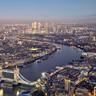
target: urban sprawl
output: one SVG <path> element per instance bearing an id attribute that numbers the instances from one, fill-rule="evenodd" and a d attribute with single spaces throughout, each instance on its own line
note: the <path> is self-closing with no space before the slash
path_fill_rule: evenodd
<path id="1" fill-rule="evenodd" d="M 42 61 L 40 60 L 45 60 L 52 57 L 52 53 L 58 50 L 60 50 L 60 47 L 58 47 L 54 44 L 65 45 L 69 46 L 75 49 L 79 52 L 83 52 L 79 60 L 74 59 L 74 60 L 68 62 L 68 65 L 64 67 L 60 66 L 56 66 L 55 70 L 53 70 L 49 72 L 43 72 L 41 77 L 40 79 L 38 78 L 36 85 L 29 92 L 29 90 L 21 92 L 18 96 L 24 96 L 21 94 L 26 93 L 30 94 L 25 96 L 38 96 L 36 95 L 38 92 L 43 95 L 39 95 L 41 96 L 96 96 L 96 24 L 64 24 L 66 23 L 59 24 L 53 23 L 55 22 L 50 23 L 46 22 L 47 23 L 34 22 L 31 24 L 4 24 L 0 25 L 0 68 L 5 69 L 11 69 L 13 70 L 17 65 L 18 69 L 20 67 L 26 67 L 31 63 L 37 61 L 38 64 Z M 2 84 L 2 75 L 0 80 Z"/>

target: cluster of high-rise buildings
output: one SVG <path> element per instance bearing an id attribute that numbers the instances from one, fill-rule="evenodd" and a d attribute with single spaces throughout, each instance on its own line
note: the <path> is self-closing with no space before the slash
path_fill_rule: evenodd
<path id="1" fill-rule="evenodd" d="M 33 22 L 32 25 L 32 33 L 45 33 L 52 32 L 56 32 L 56 28 L 53 22 L 50 24 L 49 25 L 47 21 L 45 24 L 41 24 L 40 22 Z"/>

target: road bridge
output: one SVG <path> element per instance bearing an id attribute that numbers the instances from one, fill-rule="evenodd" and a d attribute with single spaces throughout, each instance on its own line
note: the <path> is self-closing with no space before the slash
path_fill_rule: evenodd
<path id="1" fill-rule="evenodd" d="M 15 80 L 15 82 L 24 84 L 29 85 L 36 85 L 37 83 L 37 81 L 31 81 L 27 79 L 20 73 L 18 68 L 16 66 L 16 69 L 12 70 L 6 69 L 2 69 L 2 67 L 0 67 L 0 75 L 1 79 L 9 82 L 14 82 Z M 3 77 L 2 73 L 4 72 L 5 73 L 10 73 L 14 75 L 14 76 L 13 80 L 12 78 L 7 78 Z"/>

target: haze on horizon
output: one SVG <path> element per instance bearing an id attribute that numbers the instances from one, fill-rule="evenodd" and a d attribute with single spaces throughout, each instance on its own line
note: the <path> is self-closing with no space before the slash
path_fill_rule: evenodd
<path id="1" fill-rule="evenodd" d="M 3 23 L 32 23 L 32 21 L 37 21 L 44 22 L 48 21 L 49 22 L 53 21 L 54 22 L 71 23 L 96 23 L 96 0 L 1 0 L 0 3 L 0 24 Z"/>

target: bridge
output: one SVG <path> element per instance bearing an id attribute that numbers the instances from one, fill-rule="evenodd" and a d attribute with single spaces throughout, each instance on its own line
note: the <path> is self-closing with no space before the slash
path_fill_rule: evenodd
<path id="1" fill-rule="evenodd" d="M 17 84 L 19 83 L 29 85 L 36 85 L 38 83 L 35 81 L 30 81 L 28 80 L 20 73 L 18 68 L 16 66 L 16 69 L 12 70 L 6 69 L 2 69 L 2 67 L 0 67 L 0 73 L 1 79 L 6 80 L 4 81 L 12 82 L 13 84 L 14 80 Z M 7 78 L 3 77 L 2 73 L 4 72 L 5 73 L 10 73 L 14 75 L 14 79 L 10 78 Z"/>

